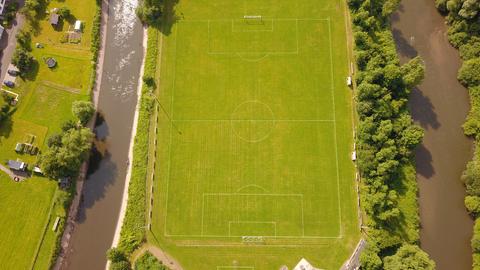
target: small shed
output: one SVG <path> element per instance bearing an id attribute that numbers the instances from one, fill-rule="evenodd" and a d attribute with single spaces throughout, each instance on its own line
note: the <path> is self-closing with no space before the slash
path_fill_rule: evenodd
<path id="1" fill-rule="evenodd" d="M 33 172 L 40 174 L 43 174 L 42 170 L 37 166 L 36 165 L 33 169 Z"/>
<path id="2" fill-rule="evenodd" d="M 10 160 L 9 159 L 8 164 L 9 168 L 12 170 L 20 171 L 24 171 L 26 169 L 27 165 L 26 163 L 20 161 Z"/>
<path id="3" fill-rule="evenodd" d="M 78 32 L 79 32 L 81 31 L 82 23 L 80 20 L 77 20 L 74 25 L 74 30 Z"/>
<path id="4" fill-rule="evenodd" d="M 54 26 L 56 26 L 58 24 L 59 20 L 59 15 L 56 13 L 52 13 L 50 16 L 50 24 Z"/>
<path id="5" fill-rule="evenodd" d="M 15 147 L 15 151 L 18 153 L 19 152 L 23 152 L 24 148 L 24 144 L 22 143 L 17 143 Z"/>

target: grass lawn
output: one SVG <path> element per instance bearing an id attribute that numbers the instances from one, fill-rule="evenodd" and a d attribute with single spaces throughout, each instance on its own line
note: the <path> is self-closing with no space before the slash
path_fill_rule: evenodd
<path id="1" fill-rule="evenodd" d="M 32 165 L 36 163 L 38 158 L 28 154 L 17 154 L 14 149 L 17 142 L 25 142 L 32 134 L 35 138 L 34 144 L 45 151 L 48 136 L 60 131 L 62 124 L 73 117 L 70 105 L 76 100 L 88 100 L 91 87 L 90 77 L 92 73 L 91 55 L 90 48 L 92 25 L 95 7 L 95 0 L 81 1 L 69 0 L 61 1 L 51 0 L 46 10 L 67 5 L 75 18 L 84 21 L 83 33 L 80 44 L 61 43 L 61 38 L 75 21 L 65 22 L 60 27 L 54 28 L 49 24 L 48 15 L 41 19 L 32 40 L 32 53 L 38 63 L 24 81 L 18 77 L 13 91 L 19 94 L 19 102 L 12 116 L 0 124 L 0 162 L 10 159 L 19 159 Z M 52 232 L 51 227 L 57 216 L 65 218 L 65 210 L 61 204 L 52 204 L 53 195 L 56 188 L 56 183 L 43 178 L 28 179 L 23 183 L 15 183 L 2 174 L 0 181 L 0 206 L 4 209 L 0 213 L 0 228 L 4 233 L 0 235 L 0 250 L 7 251 L 0 255 L 0 264 L 6 269 L 48 269 L 55 246 L 55 241 L 62 231 Z M 59 65 L 50 70 L 42 60 L 47 57 L 54 57 Z M 65 191 L 58 190 L 57 196 L 66 196 Z M 51 204 L 53 205 L 52 216 L 47 216 Z M 35 48 L 35 43 L 42 43 L 44 48 Z M 42 239 L 45 226 L 48 221 L 48 227 Z M 34 265 L 32 264 L 35 257 L 37 257 Z"/>
<path id="2" fill-rule="evenodd" d="M 348 71 L 344 2 L 339 0 L 261 1 L 211 1 L 179 2 L 175 12 L 183 17 L 173 26 L 171 34 L 163 38 L 159 99 L 166 112 L 160 111 L 158 125 L 158 144 L 154 188 L 154 204 L 150 240 L 177 258 L 186 269 L 279 269 L 283 264 L 291 268 L 303 257 L 321 269 L 338 269 L 350 255 L 359 238 L 353 163 L 349 160 L 353 148 L 351 92 L 345 84 Z M 262 20 L 244 20 L 243 15 L 263 15 Z"/>
<path id="3" fill-rule="evenodd" d="M 0 212 L 0 231 L 2 231 L 0 245 L 0 261 L 3 269 L 30 269 L 39 242 L 42 236 L 48 216 L 54 194 L 57 187 L 55 182 L 44 179 L 34 178 L 22 183 L 16 183 L 2 172 L 0 174 L 0 206 L 2 210 Z"/>

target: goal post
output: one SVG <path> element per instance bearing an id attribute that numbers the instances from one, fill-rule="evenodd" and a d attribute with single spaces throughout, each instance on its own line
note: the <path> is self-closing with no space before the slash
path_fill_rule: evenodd
<path id="1" fill-rule="evenodd" d="M 244 15 L 244 19 L 247 24 L 252 23 L 256 24 L 261 23 L 259 24 L 263 23 L 263 17 L 260 15 Z"/>

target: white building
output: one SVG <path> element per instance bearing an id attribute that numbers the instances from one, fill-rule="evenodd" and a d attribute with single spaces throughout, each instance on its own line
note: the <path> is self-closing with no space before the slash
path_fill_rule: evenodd
<path id="1" fill-rule="evenodd" d="M 6 0 L 0 0 L 0 14 L 3 14 L 4 8 L 5 8 Z"/>
<path id="2" fill-rule="evenodd" d="M 304 258 L 302 258 L 298 264 L 297 264 L 293 270 L 319 270 L 319 269 L 314 267 Z"/>

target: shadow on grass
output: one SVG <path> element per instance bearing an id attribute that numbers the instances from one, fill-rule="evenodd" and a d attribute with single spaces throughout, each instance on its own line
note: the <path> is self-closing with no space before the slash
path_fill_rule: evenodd
<path id="1" fill-rule="evenodd" d="M 13 123 L 11 117 L 7 117 L 7 118 L 2 120 L 0 123 L 0 140 L 1 142 L 2 138 L 9 138 L 10 135 L 12 131 Z"/>
<path id="2" fill-rule="evenodd" d="M 180 0 L 167 0 L 165 3 L 163 16 L 162 21 L 158 26 L 153 26 L 160 30 L 164 35 L 169 35 L 171 34 L 173 25 L 180 19 L 184 16 L 182 15 L 180 16 L 176 14 L 176 12 L 175 8 L 179 1 Z"/>

